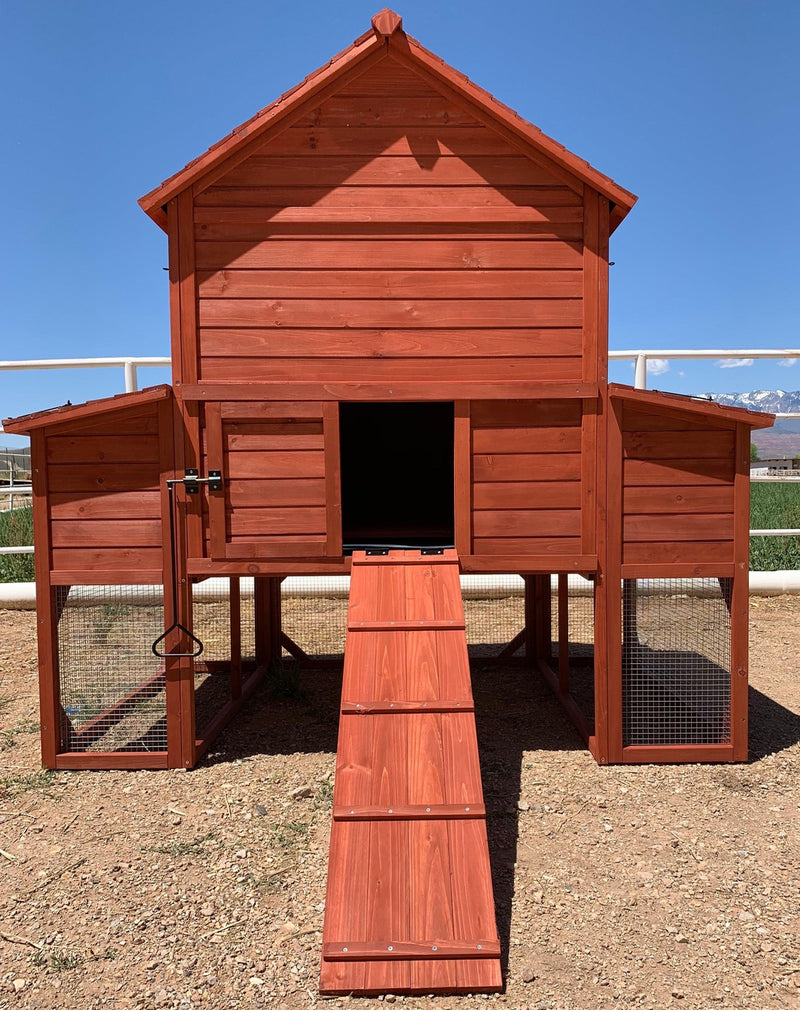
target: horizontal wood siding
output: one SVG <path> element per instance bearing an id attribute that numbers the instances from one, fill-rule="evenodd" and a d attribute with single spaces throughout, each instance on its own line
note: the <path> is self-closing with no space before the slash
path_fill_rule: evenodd
<path id="1" fill-rule="evenodd" d="M 734 507 L 735 433 L 732 425 L 717 425 L 687 418 L 676 412 L 648 412 L 625 405 L 623 412 L 623 564 L 733 563 Z"/>
<path id="2" fill-rule="evenodd" d="M 420 77 L 388 57 L 207 187 L 198 186 L 194 206 L 200 381 L 293 381 L 479 380 L 578 381 L 582 374 L 582 184 L 566 185 L 563 172 L 529 157 L 441 95 Z"/>
<path id="3" fill-rule="evenodd" d="M 84 571 L 89 579 L 92 572 L 112 572 L 129 571 L 132 583 L 139 577 L 149 579 L 162 569 L 162 534 L 158 416 L 158 402 L 52 426 L 45 434 L 46 461 L 49 492 L 48 502 L 54 573 Z"/>
<path id="4" fill-rule="evenodd" d="M 580 554 L 581 544 L 581 402 L 554 401 L 477 401 L 472 404 L 473 550 L 476 555 L 553 555 Z"/>
<path id="5" fill-rule="evenodd" d="M 324 554 L 326 527 L 325 460 L 323 446 L 323 425 L 321 405 L 316 405 L 317 417 L 303 416 L 293 419 L 284 415 L 272 418 L 221 416 L 221 426 L 224 514 L 221 508 L 211 513 L 211 541 L 215 553 L 231 557 L 320 556 Z M 213 458 L 213 435 L 209 433 L 208 467 L 220 466 Z M 214 522 L 224 522 L 224 533 L 214 529 Z"/>

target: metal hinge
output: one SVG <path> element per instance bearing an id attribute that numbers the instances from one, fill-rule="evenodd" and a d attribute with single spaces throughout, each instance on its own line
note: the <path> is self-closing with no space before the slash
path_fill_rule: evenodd
<path id="1" fill-rule="evenodd" d="M 187 494 L 198 494 L 200 484 L 207 484 L 210 491 L 221 491 L 223 487 L 223 482 L 222 475 L 220 470 L 208 470 L 208 476 L 201 478 L 196 468 L 185 468 L 184 477 L 166 481 L 169 487 L 178 484 L 183 484 Z"/>

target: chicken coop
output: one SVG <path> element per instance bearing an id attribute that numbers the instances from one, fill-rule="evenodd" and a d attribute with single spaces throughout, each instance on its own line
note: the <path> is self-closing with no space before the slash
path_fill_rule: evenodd
<path id="1" fill-rule="evenodd" d="M 509 109 L 405 33 L 398 15 L 383 10 L 365 35 L 139 201 L 169 243 L 172 384 L 6 420 L 6 431 L 31 436 L 32 447 L 43 762 L 49 768 L 191 768 L 283 652 L 305 653 L 282 621 L 282 582 L 289 577 L 348 576 L 354 559 L 398 551 L 456 558 L 461 576 L 506 575 L 522 579 L 519 624 L 502 654 L 536 668 L 548 681 L 599 763 L 741 761 L 747 757 L 749 434 L 773 418 L 696 399 L 608 383 L 608 239 L 634 205 L 636 197 Z"/>

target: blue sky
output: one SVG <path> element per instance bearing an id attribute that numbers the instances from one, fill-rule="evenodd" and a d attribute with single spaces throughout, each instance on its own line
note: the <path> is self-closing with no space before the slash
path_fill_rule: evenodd
<path id="1" fill-rule="evenodd" d="M 541 128 L 641 198 L 612 240 L 611 348 L 800 346 L 800 188 L 796 182 L 800 157 L 800 73 L 796 50 L 800 29 L 800 7 L 795 0 L 560 0 L 556 2 L 397 0 L 407 31 Z M 166 236 L 137 208 L 137 199 L 365 31 L 379 3 L 277 2 L 185 0 L 4 0 L 0 19 L 0 359 L 168 354 Z M 0 417 L 121 391 L 122 370 L 0 373 Z M 800 369 L 767 362 L 725 369 L 713 362 L 677 363 L 651 379 L 652 386 L 690 393 L 771 388 L 800 389 Z M 166 373 L 144 370 L 142 385 L 167 380 Z M 619 364 L 611 377 L 631 382 L 631 366 Z"/>

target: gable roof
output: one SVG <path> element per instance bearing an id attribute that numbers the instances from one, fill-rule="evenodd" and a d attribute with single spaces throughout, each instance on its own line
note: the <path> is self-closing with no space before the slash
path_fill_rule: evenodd
<path id="1" fill-rule="evenodd" d="M 34 430 L 65 422 L 70 422 L 117 410 L 144 405 L 166 399 L 172 395 L 171 385 L 162 384 L 131 393 L 124 393 L 79 404 L 69 403 L 18 417 L 2 420 L 3 427 L 6 432 L 25 435 Z"/>
<path id="2" fill-rule="evenodd" d="M 326 64 L 310 74 L 299 84 L 285 93 L 138 201 L 139 205 L 166 231 L 166 205 L 182 191 L 199 182 L 210 185 L 219 174 L 223 163 L 226 171 L 248 156 L 256 146 L 289 124 L 290 117 L 299 115 L 386 57 L 391 56 L 427 80 L 435 88 L 453 100 L 464 105 L 487 125 L 500 130 L 506 138 L 528 156 L 543 155 L 571 177 L 595 189 L 609 200 L 611 206 L 610 227 L 612 232 L 636 202 L 635 196 L 534 126 L 404 32 L 400 16 L 387 8 L 372 17 L 372 28 Z"/>
<path id="3" fill-rule="evenodd" d="M 722 405 L 708 399 L 692 397 L 687 395 L 650 390 L 637 389 L 623 384 L 609 383 L 608 390 L 611 397 L 637 404 L 645 409 L 652 408 L 657 412 L 663 410 L 687 412 L 714 420 L 747 424 L 752 428 L 764 428 L 771 427 L 775 420 L 775 414 Z"/>

